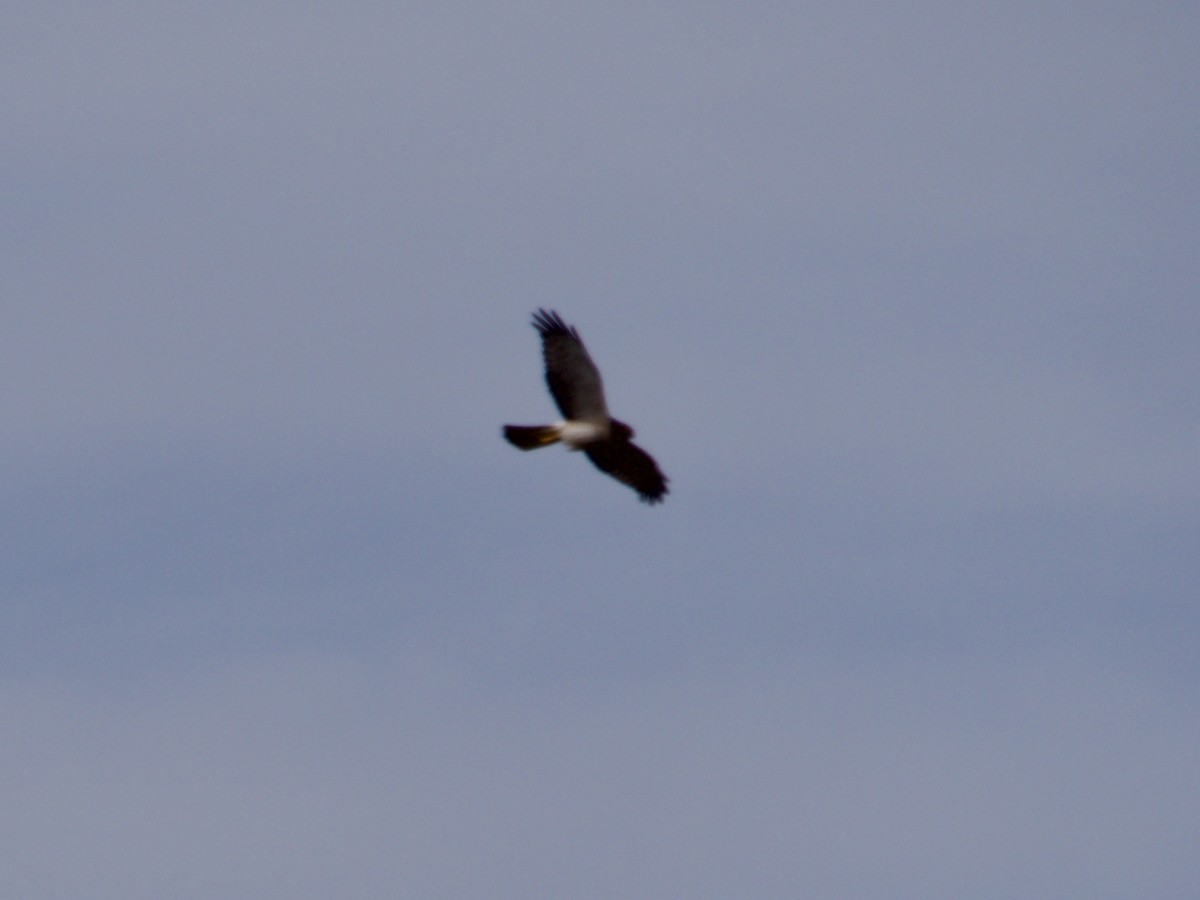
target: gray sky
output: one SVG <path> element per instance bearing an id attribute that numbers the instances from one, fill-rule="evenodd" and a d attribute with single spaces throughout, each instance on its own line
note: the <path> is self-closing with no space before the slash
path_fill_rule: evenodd
<path id="1" fill-rule="evenodd" d="M 1183 897 L 1200 891 L 1200 454 L 1200 158 L 1197 154 L 1200 15 L 1187 4 L 511 4 L 13 3 L 0 12 L 0 101 L 5 112 L 0 491 L 0 695 L 4 724 L 0 833 L 4 894 L 22 898 L 301 897 Z M 605 373 L 610 404 L 672 477 L 672 495 L 656 509 L 559 448 L 521 455 L 499 439 L 500 424 L 552 419 L 529 313 L 544 305 L 578 327 Z"/>

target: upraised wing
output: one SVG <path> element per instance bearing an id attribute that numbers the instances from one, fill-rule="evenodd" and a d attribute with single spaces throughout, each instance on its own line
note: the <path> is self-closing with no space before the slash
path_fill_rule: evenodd
<path id="1" fill-rule="evenodd" d="M 590 357 L 576 329 L 568 326 L 556 312 L 539 309 L 534 316 L 534 326 L 542 337 L 546 381 L 550 392 L 563 417 L 569 420 L 607 420 L 609 416 L 604 396 L 602 380 L 598 369 Z"/>

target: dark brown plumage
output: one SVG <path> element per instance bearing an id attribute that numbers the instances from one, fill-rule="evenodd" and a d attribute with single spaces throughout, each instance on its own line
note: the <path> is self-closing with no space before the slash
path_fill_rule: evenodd
<path id="1" fill-rule="evenodd" d="M 667 480 L 651 456 L 632 442 L 633 429 L 608 414 L 601 376 L 575 328 L 567 325 L 556 312 L 540 309 L 534 314 L 533 325 L 541 336 L 546 380 L 551 395 L 565 420 L 552 425 L 538 426 L 505 425 L 503 434 L 509 442 L 525 451 L 561 441 L 573 450 L 582 450 L 597 468 L 634 489 L 642 501 L 652 504 L 661 502 L 668 492 Z"/>

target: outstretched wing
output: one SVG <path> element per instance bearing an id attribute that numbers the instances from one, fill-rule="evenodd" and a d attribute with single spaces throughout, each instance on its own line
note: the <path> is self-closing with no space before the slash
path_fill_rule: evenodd
<path id="1" fill-rule="evenodd" d="M 636 490 L 642 501 L 651 504 L 660 503 L 668 492 L 667 480 L 652 457 L 631 442 L 623 440 L 608 440 L 588 444 L 582 449 L 597 468 Z"/>
<path id="2" fill-rule="evenodd" d="M 539 309 L 533 318 L 534 326 L 541 335 L 546 372 L 546 381 L 553 399 L 565 418 L 569 420 L 608 420 L 608 415 L 600 373 L 590 357 L 574 327 L 568 327 L 556 312 Z"/>

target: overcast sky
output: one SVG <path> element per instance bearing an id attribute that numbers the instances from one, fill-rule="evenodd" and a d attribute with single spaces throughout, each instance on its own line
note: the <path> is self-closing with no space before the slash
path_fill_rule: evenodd
<path id="1" fill-rule="evenodd" d="M 1200 102 L 1200 12 L 1190 3 L 287 3 L 15 3 L 0 13 L 3 326 L 0 330 L 0 890 L 15 898 L 1013 898 L 1177 898 L 1200 893 Z M 653 508 L 561 447 L 523 455 L 500 440 L 501 424 L 553 420 L 530 313 L 553 307 L 580 331 L 605 376 L 609 402 L 672 479 L 666 504 Z"/>

